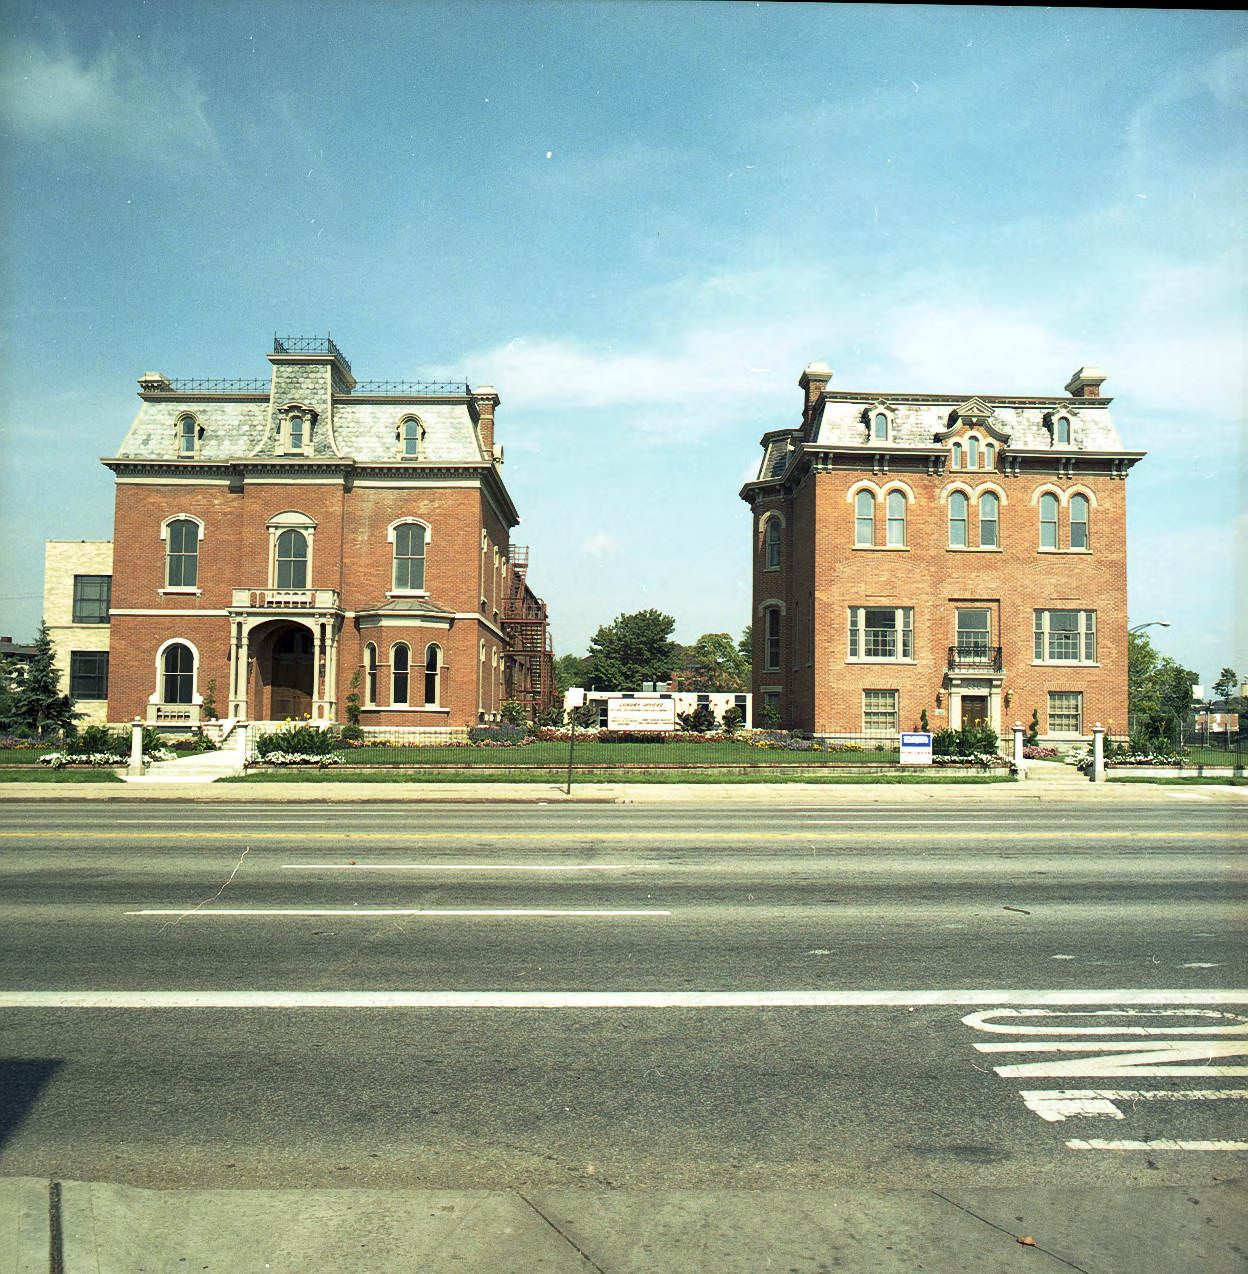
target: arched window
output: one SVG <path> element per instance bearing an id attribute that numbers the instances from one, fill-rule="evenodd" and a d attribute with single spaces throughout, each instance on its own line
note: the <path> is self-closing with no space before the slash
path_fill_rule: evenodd
<path id="1" fill-rule="evenodd" d="M 431 643 L 426 649 L 425 660 L 424 701 L 427 706 L 437 706 L 440 701 L 440 677 L 442 665 L 442 654 L 440 646 Z"/>
<path id="2" fill-rule="evenodd" d="M 968 457 L 967 464 L 969 468 L 979 468 L 979 439 L 973 436 L 968 439 Z"/>
<path id="3" fill-rule="evenodd" d="M 162 702 L 166 704 L 191 704 L 194 699 L 194 655 L 189 647 L 181 643 L 174 643 L 164 650 L 161 667 L 161 684 Z"/>
<path id="4" fill-rule="evenodd" d="M 875 496 L 870 490 L 860 490 L 855 497 L 855 544 L 861 546 L 873 546 L 875 535 Z"/>
<path id="5" fill-rule="evenodd" d="M 287 442 L 289 451 L 302 451 L 305 441 L 305 419 L 301 412 L 291 412 L 287 418 Z"/>
<path id="6" fill-rule="evenodd" d="M 887 545 L 892 546 L 906 546 L 906 498 L 904 492 L 895 490 L 888 493 L 886 502 L 887 516 Z"/>
<path id="7" fill-rule="evenodd" d="M 960 470 L 963 466 L 963 449 L 961 443 L 956 442 L 952 445 L 951 454 L 951 468 Z"/>
<path id="8" fill-rule="evenodd" d="M 1057 416 L 1054 425 L 1054 437 L 1056 445 L 1063 446 L 1069 446 L 1071 442 L 1071 423 L 1069 418 L 1065 416 Z"/>
<path id="9" fill-rule="evenodd" d="M 409 701 L 410 655 L 409 648 L 404 642 L 393 645 L 391 652 L 392 684 L 391 703 L 395 706 L 406 706 Z"/>
<path id="10" fill-rule="evenodd" d="M 194 416 L 184 415 L 178 420 L 178 448 L 180 456 L 194 456 L 196 452 L 199 434 L 199 428 L 198 423 Z"/>
<path id="11" fill-rule="evenodd" d="M 889 423 L 887 414 L 883 412 L 878 412 L 873 415 L 872 434 L 873 439 L 877 441 L 887 441 L 889 434 L 888 427 Z"/>
<path id="12" fill-rule="evenodd" d="M 1089 517 L 1090 503 L 1087 497 L 1081 494 L 1073 494 L 1069 502 L 1070 530 L 1069 548 L 1074 549 L 1089 549 Z"/>
<path id="13" fill-rule="evenodd" d="M 777 607 L 769 607 L 764 613 L 764 667 L 768 670 L 779 670 L 781 658 L 780 612 Z"/>
<path id="14" fill-rule="evenodd" d="M 307 587 L 307 570 L 308 548 L 307 539 L 302 531 L 291 529 L 280 531 L 276 538 L 275 563 L 275 588 L 280 589 L 302 589 Z"/>
<path id="15" fill-rule="evenodd" d="M 1058 511 L 1059 505 L 1057 496 L 1051 493 L 1046 493 L 1041 496 L 1039 503 L 1040 529 L 1040 547 L 1045 548 L 1058 548 Z"/>
<path id="16" fill-rule="evenodd" d="M 394 552 L 393 585 L 395 591 L 420 591 L 424 589 L 425 579 L 425 544 L 426 528 L 420 523 L 402 523 L 394 528 Z"/>
<path id="17" fill-rule="evenodd" d="M 949 496 L 949 543 L 951 547 L 967 547 L 968 498 L 964 492 L 956 491 Z"/>
<path id="18" fill-rule="evenodd" d="M 984 455 L 984 467 L 988 469 L 995 469 L 995 445 L 990 442 L 985 444 Z"/>
<path id="19" fill-rule="evenodd" d="M 764 563 L 765 569 L 778 569 L 781 564 L 781 552 L 780 523 L 778 518 L 772 517 L 766 521 L 764 535 Z"/>
<path id="20" fill-rule="evenodd" d="M 410 417 L 400 421 L 399 432 L 400 453 L 404 459 L 418 459 L 422 432 L 421 422 L 417 418 Z"/>
<path id="21" fill-rule="evenodd" d="M 166 588 L 195 588 L 197 584 L 197 564 L 200 527 L 198 523 L 190 519 L 177 519 L 168 523 L 165 528 L 166 550 Z"/>
<path id="22" fill-rule="evenodd" d="M 979 546 L 985 548 L 999 546 L 999 498 L 994 492 L 985 492 L 979 498 Z"/>
<path id="23" fill-rule="evenodd" d="M 365 706 L 376 706 L 377 700 L 378 658 L 376 645 L 370 642 L 365 646 Z"/>

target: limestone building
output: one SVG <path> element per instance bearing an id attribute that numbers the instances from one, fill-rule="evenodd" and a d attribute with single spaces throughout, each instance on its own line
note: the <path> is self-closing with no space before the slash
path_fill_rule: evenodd
<path id="1" fill-rule="evenodd" d="M 1101 389 L 1105 377 L 1092 366 L 1079 369 L 1059 396 L 1030 397 L 836 391 L 828 367 L 812 363 L 798 380 L 804 394 L 800 425 L 764 434 L 759 474 L 740 491 L 753 513 L 753 685 L 757 718 L 836 737 L 887 735 L 918 728 L 923 712 L 933 730 L 979 720 L 1002 732 L 1035 716 L 1043 741 L 1087 740 L 1096 721 L 1121 735 L 1127 728 L 1126 480 L 1142 453 L 1124 450 Z"/>
<path id="2" fill-rule="evenodd" d="M 502 479 L 493 418 L 499 400 L 492 387 L 412 382 L 357 382 L 342 352 L 330 338 L 283 337 L 273 341 L 270 376 L 256 381 L 174 380 L 153 372 L 139 379 L 141 407 L 117 455 L 102 461 L 115 475 L 116 503 L 107 638 L 107 718 L 118 723 L 140 717 L 161 725 L 192 726 L 209 714 L 257 721 L 346 721 L 349 698 L 357 695 L 362 726 L 462 727 L 496 718 L 505 700 L 516 696 L 535 712 L 553 701 L 552 657 L 544 606 L 527 582 L 527 552 L 509 543 L 518 516 Z M 72 589 L 63 563 L 49 589 Z"/>

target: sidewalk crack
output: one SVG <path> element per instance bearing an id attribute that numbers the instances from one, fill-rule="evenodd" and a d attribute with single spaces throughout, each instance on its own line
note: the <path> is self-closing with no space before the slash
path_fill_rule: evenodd
<path id="1" fill-rule="evenodd" d="M 528 1206 L 571 1247 L 575 1250 L 584 1262 L 597 1274 L 606 1274 L 606 1272 L 568 1235 L 544 1213 L 525 1195 L 517 1192 L 517 1197 Z"/>
<path id="2" fill-rule="evenodd" d="M 1011 1231 L 978 1214 L 937 1191 L 930 1191 L 931 1194 L 984 1224 L 1010 1237 L 1013 1241 L 1018 1242 L 1018 1236 Z M 1034 1249 L 1042 1252 L 1066 1266 L 1078 1274 L 1092 1274 L 1092 1272 L 1083 1267 L 1074 1264 L 1037 1242 Z"/>

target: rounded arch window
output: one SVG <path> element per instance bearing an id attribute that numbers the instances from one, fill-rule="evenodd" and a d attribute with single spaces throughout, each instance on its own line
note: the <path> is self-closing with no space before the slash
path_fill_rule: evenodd
<path id="1" fill-rule="evenodd" d="M 771 517 L 766 520 L 764 531 L 764 565 L 766 569 L 778 569 L 781 564 L 781 540 L 779 518 Z"/>
<path id="2" fill-rule="evenodd" d="M 1056 495 L 1050 492 L 1046 492 L 1040 497 L 1039 504 L 1040 528 L 1040 543 L 1042 548 L 1051 548 L 1056 549 L 1058 545 L 1058 517 L 1059 501 Z"/>
<path id="3" fill-rule="evenodd" d="M 1070 418 L 1064 415 L 1059 415 L 1055 421 L 1054 438 L 1057 445 L 1062 446 L 1068 446 L 1071 442 L 1071 423 Z"/>
<path id="4" fill-rule="evenodd" d="M 192 456 L 196 453 L 199 436 L 199 425 L 195 417 L 191 415 L 182 415 L 178 421 L 178 451 L 181 456 Z"/>
<path id="5" fill-rule="evenodd" d="M 399 706 L 407 706 L 409 699 L 410 662 L 409 647 L 404 643 L 399 643 L 392 647 L 391 656 L 392 678 L 392 704 Z"/>
<path id="6" fill-rule="evenodd" d="M 279 589 L 302 589 L 307 587 L 308 540 L 302 531 L 288 527 L 277 534 L 275 552 L 275 587 Z"/>
<path id="7" fill-rule="evenodd" d="M 420 420 L 415 417 L 405 417 L 400 422 L 398 430 L 398 437 L 400 454 L 405 459 L 415 459 L 419 457 L 420 447 L 423 434 L 423 427 Z"/>
<path id="8" fill-rule="evenodd" d="M 951 467 L 955 469 L 961 469 L 963 466 L 963 448 L 961 442 L 956 442 L 952 444 L 951 455 Z"/>
<path id="9" fill-rule="evenodd" d="M 889 492 L 886 498 L 887 544 L 896 547 L 906 546 L 906 527 L 907 505 L 905 493 L 899 490 L 894 490 Z"/>
<path id="10" fill-rule="evenodd" d="M 999 547 L 999 498 L 994 492 L 984 492 L 979 499 L 979 539 L 980 547 Z"/>
<path id="11" fill-rule="evenodd" d="M 889 421 L 888 416 L 884 411 L 874 413 L 872 423 L 872 438 L 877 441 L 887 441 L 889 436 Z"/>
<path id="12" fill-rule="evenodd" d="M 861 546 L 872 546 L 874 542 L 875 518 L 875 497 L 872 491 L 864 489 L 859 491 L 855 498 L 855 544 Z"/>
<path id="13" fill-rule="evenodd" d="M 427 646 L 425 654 L 424 677 L 424 701 L 426 705 L 437 705 L 440 701 L 440 676 L 442 668 L 442 654 L 441 647 L 434 642 Z"/>
<path id="14" fill-rule="evenodd" d="M 949 498 L 949 543 L 951 547 L 967 547 L 968 497 L 963 491 L 954 491 Z"/>
<path id="15" fill-rule="evenodd" d="M 162 685 L 161 689 L 162 701 L 167 704 L 192 704 L 194 697 L 194 654 L 188 646 L 178 641 L 166 647 L 161 662 Z"/>
<path id="16" fill-rule="evenodd" d="M 1077 493 L 1071 496 L 1069 504 L 1070 534 L 1069 545 L 1071 549 L 1087 549 L 1089 545 L 1089 528 L 1090 502 L 1087 496 Z"/>

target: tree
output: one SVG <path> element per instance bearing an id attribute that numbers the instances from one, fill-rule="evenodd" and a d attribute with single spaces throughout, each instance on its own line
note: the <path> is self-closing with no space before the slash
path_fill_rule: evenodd
<path id="1" fill-rule="evenodd" d="M 35 644 L 35 657 L 28 663 L 22 684 L 16 688 L 13 698 L 14 715 L 18 724 L 32 731 L 42 739 L 49 730 L 73 730 L 74 722 L 80 714 L 74 711 L 73 702 L 69 695 L 59 693 L 60 675 L 55 663 L 54 652 L 46 622 L 42 622 Z"/>
<path id="2" fill-rule="evenodd" d="M 555 688 L 560 698 L 573 686 L 583 686 L 587 678 L 587 669 L 588 659 L 568 653 L 557 658 L 554 663 Z"/>
<path id="3" fill-rule="evenodd" d="M 6 658 L 0 658 L 0 732 L 5 732 L 13 728 L 16 719 L 14 702 L 16 686 L 19 679 L 16 672 L 16 663 Z"/>
<path id="4" fill-rule="evenodd" d="M 1238 689 L 1240 682 L 1238 674 L 1231 667 L 1224 667 L 1213 687 L 1214 692 L 1216 697 L 1228 700 L 1238 696 Z"/>
<path id="5" fill-rule="evenodd" d="M 1128 659 L 1128 704 L 1131 733 L 1149 738 L 1163 737 L 1171 743 L 1181 743 L 1184 733 L 1190 731 L 1193 701 L 1192 686 L 1198 676 L 1170 657 L 1159 655 L 1145 634 L 1129 634 Z"/>
<path id="6" fill-rule="evenodd" d="M 728 633 L 710 633 L 701 635 L 693 645 L 682 649 L 680 688 L 696 691 L 745 692 L 750 688 L 750 663 Z"/>
<path id="7" fill-rule="evenodd" d="M 597 689 L 638 689 L 644 681 L 665 681 L 670 677 L 677 648 L 669 638 L 675 626 L 674 618 L 651 608 L 631 614 L 621 614 L 609 625 L 600 626 L 589 644 L 587 679 Z"/>

